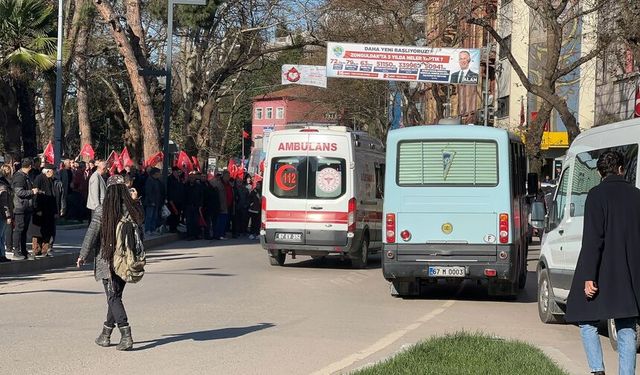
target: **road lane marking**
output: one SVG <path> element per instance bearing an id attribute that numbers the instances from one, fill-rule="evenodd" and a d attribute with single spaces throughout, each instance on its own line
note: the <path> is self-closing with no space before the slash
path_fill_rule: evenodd
<path id="1" fill-rule="evenodd" d="M 319 375 L 332 374 L 337 372 L 360 361 L 389 346 L 410 332 L 415 330 L 440 314 L 453 305 L 457 301 L 453 300 L 449 300 L 436 309 L 431 311 L 403 329 L 390 333 L 380 339 L 368 347 L 364 349 L 352 354 L 341 360 L 333 363 L 311 374 L 313 375 Z"/>

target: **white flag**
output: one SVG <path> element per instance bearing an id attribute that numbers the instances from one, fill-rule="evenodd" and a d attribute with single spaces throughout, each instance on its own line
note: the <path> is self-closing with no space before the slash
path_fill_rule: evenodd
<path id="1" fill-rule="evenodd" d="M 327 86 L 326 66 L 295 65 L 285 64 L 287 65 L 282 65 L 281 76 L 281 81 L 282 85 L 293 84 L 308 85 L 326 88 Z"/>

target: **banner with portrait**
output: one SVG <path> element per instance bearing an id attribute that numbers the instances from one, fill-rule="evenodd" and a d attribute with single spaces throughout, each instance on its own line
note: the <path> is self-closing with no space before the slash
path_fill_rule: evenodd
<path id="1" fill-rule="evenodd" d="M 327 42 L 327 48 L 326 69 L 327 77 L 371 79 L 379 80 L 458 84 L 469 85 L 477 85 L 480 79 L 480 65 L 481 53 L 480 49 L 438 48 L 423 47 Z"/>

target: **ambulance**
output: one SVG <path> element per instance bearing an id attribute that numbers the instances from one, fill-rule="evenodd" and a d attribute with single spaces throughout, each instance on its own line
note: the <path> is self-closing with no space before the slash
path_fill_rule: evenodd
<path id="1" fill-rule="evenodd" d="M 265 160 L 262 205 L 261 244 L 268 253 L 270 265 L 283 266 L 288 253 L 294 260 L 297 255 L 319 258 L 332 254 L 340 255 L 344 259 L 350 259 L 354 268 L 366 268 L 369 255 L 380 250 L 382 243 L 382 220 L 385 160 L 384 144 L 366 133 L 354 131 L 342 126 L 328 125 L 307 125 L 289 129 L 271 132 Z"/>

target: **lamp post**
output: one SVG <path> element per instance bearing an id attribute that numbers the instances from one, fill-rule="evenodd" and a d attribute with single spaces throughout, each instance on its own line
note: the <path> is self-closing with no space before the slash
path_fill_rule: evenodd
<path id="1" fill-rule="evenodd" d="M 63 25 L 63 0 L 58 0 L 58 23 L 57 46 L 56 71 L 56 83 L 55 104 L 54 109 L 55 113 L 54 118 L 54 162 L 57 168 L 61 160 L 62 145 L 62 57 Z"/>
<path id="2" fill-rule="evenodd" d="M 165 84 L 164 123 L 163 154 L 163 166 L 162 175 L 165 182 L 168 176 L 169 162 L 169 148 L 170 126 L 172 73 L 171 69 L 172 57 L 172 44 L 173 22 L 173 5 L 177 4 L 192 5 L 206 5 L 206 0 L 168 0 L 167 42 L 166 51 Z"/>

